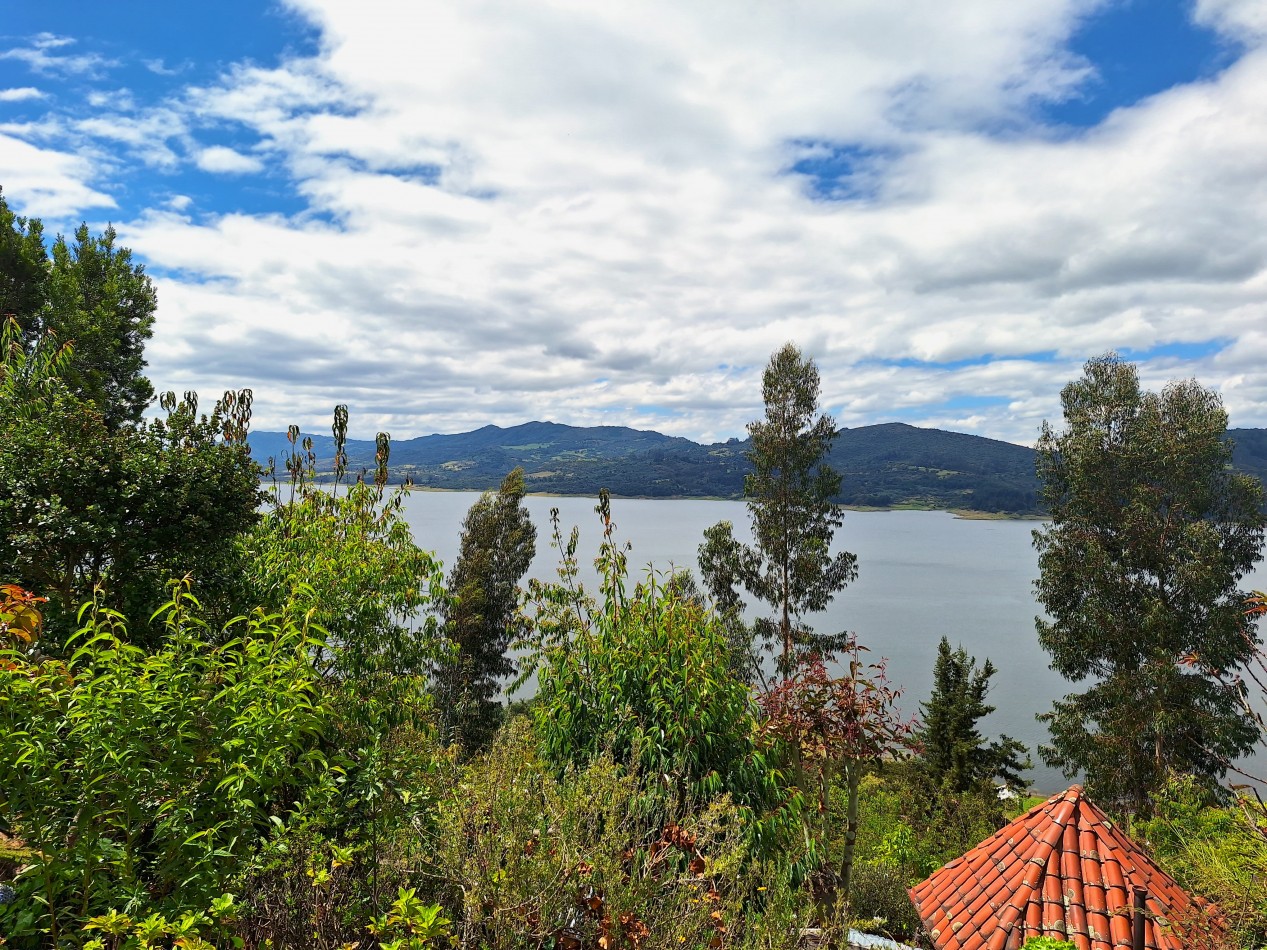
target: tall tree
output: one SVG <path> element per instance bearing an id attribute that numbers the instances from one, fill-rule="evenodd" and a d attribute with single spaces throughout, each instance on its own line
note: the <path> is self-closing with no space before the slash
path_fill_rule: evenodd
<path id="1" fill-rule="evenodd" d="M 934 685 L 929 701 L 921 703 L 924 724 L 920 734 L 924 767 L 934 780 L 956 792 L 966 791 L 984 781 L 999 779 L 1012 786 L 1022 787 L 1026 784 L 1020 772 L 1029 767 L 1025 745 L 1005 735 L 988 744 L 978 729 L 979 720 L 996 709 L 985 702 L 990 680 L 997 670 L 988 658 L 980 668 L 962 646 L 952 651 L 947 638 L 942 637 L 934 667 Z"/>
<path id="2" fill-rule="evenodd" d="M 1251 749 L 1257 731 L 1231 688 L 1210 672 L 1238 670 L 1252 655 L 1254 640 L 1243 635 L 1244 594 L 1237 585 L 1261 557 L 1264 529 L 1262 486 L 1253 478 L 1230 471 L 1232 446 L 1225 438 L 1227 418 L 1218 395 L 1191 380 L 1168 384 L 1160 394 L 1141 390 L 1136 369 L 1111 354 L 1086 362 L 1083 376 L 1061 390 L 1065 427 L 1058 432 L 1045 422 L 1038 447 L 1038 471 L 1051 520 L 1033 533 L 1041 570 L 1035 593 L 1050 619 L 1037 619 L 1039 641 L 1052 657 L 1052 667 L 1072 682 L 1092 681 L 1084 692 L 1068 695 L 1040 718 L 1049 725 L 1051 745 L 1042 749 L 1045 760 L 1070 775 L 1085 770 L 1088 786 L 1101 797 L 1146 815 L 1151 797 L 1171 769 L 1213 782 L 1224 774 L 1229 761 Z"/>
<path id="3" fill-rule="evenodd" d="M 143 412 L 155 394 L 144 374 L 143 344 L 152 336 L 157 297 L 142 264 L 133 264 L 130 249 L 115 247 L 116 232 L 109 226 L 101 236 L 92 236 L 84 224 L 75 233 L 73 245 L 59 235 L 53 246 L 48 287 L 48 305 L 44 313 L 42 331 L 55 331 L 59 340 L 74 344 L 70 382 L 85 396 L 99 405 L 108 428 L 139 422 Z"/>
<path id="4" fill-rule="evenodd" d="M 831 415 L 817 413 L 821 379 L 814 361 L 804 355 L 790 342 L 773 355 L 763 374 L 764 419 L 748 424 L 752 447 L 747 454 L 754 471 L 744 481 L 755 546 L 736 541 L 731 523 L 722 522 L 707 530 L 698 555 L 705 584 L 723 607 L 735 604 L 737 585 L 775 610 L 775 617 L 756 620 L 754 632 L 770 651 L 779 650 L 779 670 L 786 677 L 795 667 L 798 653 L 832 651 L 846 643 L 844 635 L 817 634 L 802 621 L 803 614 L 822 610 L 857 574 L 856 556 L 851 553 L 829 551 L 835 530 L 843 522 L 840 510 L 831 500 L 840 492 L 841 478 L 824 460 L 837 433 Z"/>
<path id="5" fill-rule="evenodd" d="M 514 664 L 507 654 L 508 647 L 521 631 L 518 609 L 519 585 L 535 554 L 536 529 L 522 503 L 525 492 L 524 469 L 517 468 L 507 475 L 496 493 L 485 493 L 470 509 L 464 521 L 458 556 L 449 577 L 449 591 L 456 598 L 446 609 L 445 630 L 455 649 L 454 655 L 436 665 L 436 698 L 453 738 L 469 752 L 482 748 L 490 739 L 500 720 L 499 694 L 502 680 L 514 671 Z"/>
<path id="6" fill-rule="evenodd" d="M 0 575 L 50 597 L 51 643 L 73 629 L 75 612 L 99 584 L 107 589 L 111 603 L 134 617 L 133 636 L 162 631 L 143 622 L 168 596 L 166 583 L 191 572 L 199 581 L 222 570 L 235 536 L 255 521 L 259 501 L 258 470 L 244 441 L 250 410 L 249 392 L 226 394 L 209 415 L 199 415 L 194 393 L 178 403 L 172 393 L 163 399 L 166 416 L 143 425 L 107 426 L 99 406 L 75 391 L 64 378 L 74 353 L 48 336 L 28 354 L 15 320 L 0 335 Z"/>
<path id="7" fill-rule="evenodd" d="M 60 234 L 53 243 L 51 256 L 44 250 L 42 222 L 14 215 L 0 193 L 0 319 L 14 318 L 21 328 L 23 344 L 30 352 L 51 332 L 59 342 L 74 347 L 62 377 L 75 393 L 96 403 L 108 428 L 114 430 L 126 423 L 138 423 L 155 393 L 144 373 L 143 347 L 152 334 L 158 298 L 142 264 L 134 264 L 130 250 L 116 245 L 116 231 L 110 226 L 97 237 L 82 223 L 70 243 Z"/>
<path id="8" fill-rule="evenodd" d="M 48 257 L 43 241 L 43 231 L 41 221 L 18 216 L 12 213 L 0 189 L 0 322 L 11 318 L 19 320 L 25 329 L 43 309 L 47 296 L 48 272 Z"/>

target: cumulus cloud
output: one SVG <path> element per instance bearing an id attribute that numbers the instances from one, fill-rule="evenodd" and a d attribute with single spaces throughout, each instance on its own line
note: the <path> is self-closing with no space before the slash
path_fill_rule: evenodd
<path id="1" fill-rule="evenodd" d="M 259 172 L 263 167 L 263 163 L 256 157 L 244 154 L 224 146 L 210 146 L 199 151 L 196 158 L 196 163 L 199 168 L 205 171 L 218 174 L 242 174 Z"/>
<path id="2" fill-rule="evenodd" d="M 45 98 L 46 94 L 38 88 L 29 87 L 15 87 L 0 89 L 0 102 L 14 102 L 34 100 Z"/>
<path id="3" fill-rule="evenodd" d="M 367 431 L 377 424 L 400 436 L 546 418 L 579 424 L 622 423 L 712 440 L 736 435 L 760 411 L 759 372 L 772 349 L 793 338 L 821 364 L 825 404 L 848 426 L 899 418 L 1029 442 L 1084 358 L 1114 347 L 1144 353 L 1167 344 L 1224 341 L 1195 362 L 1146 358 L 1147 378 L 1194 374 L 1222 389 L 1236 424 L 1267 424 L 1265 314 L 1267 310 L 1267 54 L 1253 29 L 1254 3 L 1202 0 L 1196 13 L 1244 45 L 1243 56 L 1219 76 L 1158 94 L 1081 133 L 1043 127 L 1037 106 L 1078 94 L 1094 67 L 1069 53 L 1066 40 L 1099 0 L 1022 4 L 800 0 L 772 6 L 719 3 L 410 5 L 298 0 L 293 5 L 320 28 L 320 52 L 269 67 L 241 63 L 212 84 L 180 89 L 160 102 L 75 122 L 77 135 L 121 144 L 162 170 L 190 161 L 211 174 L 284 173 L 304 212 L 199 214 L 167 192 L 119 230 L 158 276 L 162 307 L 149 358 L 159 388 L 255 386 L 258 425 L 325 424 L 330 405 L 347 400 Z M 251 149 L 195 145 L 201 127 L 233 130 Z"/>
<path id="4" fill-rule="evenodd" d="M 115 207 L 114 199 L 90 186 L 93 174 L 90 164 L 82 158 L 39 147 L 0 131 L 0 182 L 4 186 L 6 201 L 20 213 L 57 219 L 72 217 L 87 209 Z"/>

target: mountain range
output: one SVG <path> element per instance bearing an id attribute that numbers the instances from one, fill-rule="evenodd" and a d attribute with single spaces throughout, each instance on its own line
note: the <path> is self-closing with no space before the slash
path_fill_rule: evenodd
<path id="1" fill-rule="evenodd" d="M 490 425 L 466 433 L 428 436 L 392 442 L 389 463 L 393 482 L 409 478 L 422 488 L 484 490 L 496 487 L 508 471 L 522 465 L 530 492 L 593 496 L 603 487 L 618 496 L 662 498 L 685 497 L 741 498 L 744 475 L 750 470 L 747 439 L 705 445 L 652 431 L 617 426 L 577 427 L 547 422 L 532 422 L 506 428 Z M 1034 449 L 974 435 L 893 423 L 840 429 L 828 461 L 844 477 L 838 502 L 859 507 L 916 507 L 1013 514 L 1039 514 Z M 1238 469 L 1267 480 L 1267 429 L 1232 429 L 1227 433 L 1235 442 L 1233 465 Z M 286 433 L 261 431 L 249 434 L 254 457 L 266 465 L 271 457 L 282 474 L 291 446 Z M 349 439 L 346 446 L 351 474 L 374 469 L 375 442 Z M 330 475 L 335 442 L 330 435 L 311 435 L 317 476 Z"/>

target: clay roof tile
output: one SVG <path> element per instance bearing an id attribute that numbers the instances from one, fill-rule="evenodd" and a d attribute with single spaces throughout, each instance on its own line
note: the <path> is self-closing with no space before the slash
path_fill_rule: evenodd
<path id="1" fill-rule="evenodd" d="M 1222 931 L 1221 921 L 1212 907 L 1188 895 L 1086 797 L 1079 785 L 1038 805 L 909 891 L 937 950 L 1011 950 L 1032 936 L 1055 936 L 1070 940 L 1081 950 L 1111 950 L 1131 947 L 1134 887 L 1146 889 L 1145 944 L 1152 950 L 1196 950 L 1207 931 L 1216 937 Z M 1199 922 L 1189 933 L 1183 921 Z M 1168 925 L 1156 926 L 1157 919 L 1169 921 Z"/>

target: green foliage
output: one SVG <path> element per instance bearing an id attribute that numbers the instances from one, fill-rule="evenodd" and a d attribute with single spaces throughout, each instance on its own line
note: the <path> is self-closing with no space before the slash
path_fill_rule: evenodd
<path id="1" fill-rule="evenodd" d="M 220 947 L 240 948 L 244 945 L 241 938 L 232 935 L 232 928 L 239 917 L 233 894 L 226 894 L 214 899 L 205 911 L 184 911 L 173 919 L 156 912 L 140 918 L 114 910 L 91 918 L 84 924 L 78 938 L 82 939 L 83 950 L 115 950 L 119 948 L 142 950 L 146 948 L 171 946 L 191 950 L 213 950 Z"/>
<path id="2" fill-rule="evenodd" d="M 977 727 L 979 720 L 995 710 L 984 701 L 989 689 L 989 681 L 996 671 L 989 659 L 980 669 L 962 646 L 952 652 L 948 639 L 942 637 L 934 667 L 934 684 L 930 699 L 921 704 L 924 724 L 919 736 L 923 748 L 922 761 L 936 783 L 945 784 L 953 791 L 963 792 L 983 782 L 997 779 L 1014 788 L 1026 785 L 1020 771 L 1030 767 L 1024 745 L 1006 736 L 987 744 Z"/>
<path id="3" fill-rule="evenodd" d="M 1263 946 L 1267 941 L 1267 840 L 1246 818 L 1257 811 L 1257 803 L 1246 802 L 1235 805 L 1220 805 L 1201 784 L 1190 777 L 1170 778 L 1157 797 L 1153 818 L 1138 823 L 1132 831 L 1148 844 L 1160 865 L 1186 888 L 1217 903 L 1238 946 Z"/>
<path id="4" fill-rule="evenodd" d="M 321 490 L 297 476 L 288 501 L 277 500 L 256 527 L 241 539 L 242 559 L 248 564 L 246 600 L 276 609 L 287 603 L 302 611 L 328 634 L 321 672 L 339 679 L 388 689 L 402 678 L 423 674 L 438 650 L 439 626 L 433 610 L 444 602 L 442 567 L 431 554 L 418 547 L 402 514 L 404 492 L 385 493 L 382 485 L 357 482 L 342 492 Z"/>
<path id="5" fill-rule="evenodd" d="M 50 648 L 74 630 L 73 611 L 100 585 L 130 618 L 133 638 L 150 644 L 163 632 L 145 621 L 165 598 L 167 580 L 189 574 L 209 582 L 224 575 L 233 538 L 255 520 L 259 497 L 257 471 L 243 440 L 250 413 L 250 392 L 227 393 L 209 415 L 198 415 L 196 395 L 189 393 L 179 404 L 171 394 L 163 399 L 166 416 L 142 425 L 111 428 L 96 404 L 76 394 L 66 380 L 73 354 L 47 336 L 29 352 L 20 345 L 15 324 L 8 324 L 0 340 L 0 562 L 11 579 L 50 596 Z"/>
<path id="6" fill-rule="evenodd" d="M 390 938 L 379 942 L 380 950 L 426 950 L 431 947 L 458 943 L 451 931 L 452 921 L 443 915 L 442 908 L 437 904 L 427 904 L 417 897 L 416 889 L 401 887 L 388 913 L 375 920 L 368 928 L 374 936 Z"/>
<path id="7" fill-rule="evenodd" d="M 0 811 L 39 858 L 17 878 L 20 900 L 0 911 L 0 922 L 12 939 L 44 934 L 51 943 L 112 908 L 137 919 L 153 912 L 174 918 L 191 908 L 208 907 L 249 861 L 272 823 L 283 821 L 298 789 L 326 770 L 317 745 L 331 714 L 317 699 L 315 675 L 308 659 L 314 642 L 307 629 L 283 617 L 259 615 L 235 622 L 212 646 L 209 629 L 189 612 L 198 606 L 187 593 L 180 592 L 161 614 L 167 632 L 162 647 L 150 654 L 126 642 L 123 616 L 94 604 L 89 607 L 67 662 L 31 660 L 17 650 L 0 651 L 0 777 Z"/>
<path id="8" fill-rule="evenodd" d="M 830 553 L 831 540 L 843 517 L 832 501 L 840 489 L 841 477 L 824 462 L 837 432 L 829 414 L 818 415 L 819 375 L 815 364 L 790 343 L 773 355 L 762 376 L 766 419 L 749 423 L 753 472 L 744 479 L 755 547 L 734 541 L 730 524 L 723 522 L 708 531 L 699 552 L 701 573 L 714 596 L 730 602 L 724 591 L 740 587 L 775 610 L 775 618 L 759 618 L 753 630 L 769 651 L 779 651 L 779 671 L 790 676 L 799 653 L 829 651 L 841 645 L 839 636 L 817 634 L 800 620 L 804 613 L 822 610 L 857 575 L 856 557 L 849 552 Z"/>
<path id="9" fill-rule="evenodd" d="M 861 780 L 856 870 L 850 892 L 851 911 L 856 918 L 877 919 L 884 922 L 866 927 L 903 940 L 914 940 L 921 927 L 905 889 L 927 878 L 933 871 L 966 852 L 1003 826 L 1005 818 L 993 785 L 988 782 L 961 793 L 933 783 L 917 760 L 885 761 Z M 847 805 L 845 787 L 833 787 L 829 825 L 838 831 L 830 846 L 833 853 L 841 853 Z"/>
<path id="10" fill-rule="evenodd" d="M 42 221 L 18 216 L 11 211 L 0 189 L 0 320 L 11 316 L 24 315 L 28 321 L 42 309 L 47 296 L 48 270 L 47 252 L 43 241 Z"/>
<path id="11" fill-rule="evenodd" d="M 1022 946 L 1022 950 L 1077 950 L 1077 946 L 1073 942 L 1052 937 L 1038 936 L 1028 938 Z"/>
<path id="12" fill-rule="evenodd" d="M 462 945 L 501 948 L 531 946 L 632 948 L 649 947 L 784 946 L 805 910 L 805 896 L 789 889 L 777 867 L 749 857 L 744 818 L 726 796 L 667 814 L 654 824 L 641 817 L 640 800 L 650 777 L 619 765 L 607 753 L 561 773 L 538 755 L 538 740 L 522 717 L 500 733 L 488 755 L 467 764 L 452 797 L 443 802 L 436 862 L 452 890 L 451 905 L 460 909 Z"/>
<path id="13" fill-rule="evenodd" d="M 523 471 L 517 467 L 506 477 L 496 495 L 486 494 L 471 508 L 464 521 L 458 557 L 449 578 L 450 599 L 444 613 L 445 634 L 456 650 L 439 661 L 434 672 L 435 692 L 446 730 L 467 752 L 486 746 L 501 719 L 502 707 L 496 700 L 502 681 L 515 670 L 507 652 L 510 643 L 523 637 L 525 620 L 518 612 L 520 596 L 519 582 L 526 573 L 535 553 L 536 529 L 522 503 L 525 489 Z"/>
<path id="14" fill-rule="evenodd" d="M 728 793 L 751 819 L 783 803 L 777 775 L 757 743 L 754 709 L 747 686 L 730 675 L 726 633 L 718 617 L 695 600 L 681 598 L 652 574 L 626 593 L 626 558 L 613 541 L 609 501 L 604 493 L 598 506 L 606 530 L 598 566 L 604 579 L 604 603 L 598 607 L 575 582 L 575 535 L 564 551 L 563 583 L 534 586 L 542 632 L 535 649 L 541 665 L 539 695 L 532 709 L 545 756 L 559 768 L 584 765 L 605 753 L 655 782 L 648 795 L 653 810 L 666 800 L 675 807 Z M 769 848 L 794 820 L 781 809 L 752 824 L 755 845 Z"/>
<path id="15" fill-rule="evenodd" d="M 907 890 L 911 882 L 896 866 L 887 862 L 864 863 L 855 868 L 850 890 L 850 906 L 855 928 L 874 933 L 880 933 L 897 940 L 914 940 L 922 929 L 922 920 L 911 901 Z"/>
<path id="16" fill-rule="evenodd" d="M 1236 585 L 1261 557 L 1264 528 L 1261 484 L 1229 470 L 1230 448 L 1224 440 L 1227 418 L 1217 394 L 1191 381 L 1172 383 L 1159 394 L 1141 391 L 1135 368 L 1111 355 L 1088 361 L 1083 376 L 1062 390 L 1065 428 L 1058 432 L 1045 423 L 1038 446 L 1039 472 L 1052 522 L 1034 533 L 1041 575 L 1035 590 L 1050 619 L 1037 621 L 1040 644 L 1052 655 L 1052 667 L 1071 681 L 1093 680 L 1085 691 L 1067 696 L 1043 717 L 1053 738 L 1043 757 L 1070 775 L 1084 769 L 1089 790 L 1098 798 L 1146 815 L 1152 797 L 1172 770 L 1217 781 L 1231 760 L 1251 749 L 1257 734 L 1236 693 L 1219 679 L 1246 663 L 1255 645 L 1242 634 L 1244 596 Z"/>
<path id="17" fill-rule="evenodd" d="M 72 244 L 59 235 L 53 244 L 51 257 L 44 251 L 42 223 L 14 216 L 0 194 L 0 318 L 14 318 L 21 329 L 21 344 L 30 352 L 51 333 L 60 342 L 74 345 L 64 376 L 73 393 L 96 406 L 107 429 L 113 431 L 126 424 L 137 424 L 155 393 L 144 375 L 143 346 L 151 335 L 158 299 L 143 266 L 133 264 L 129 249 L 115 247 L 116 232 L 109 226 L 101 236 L 92 236 L 85 224 L 76 230 Z"/>

